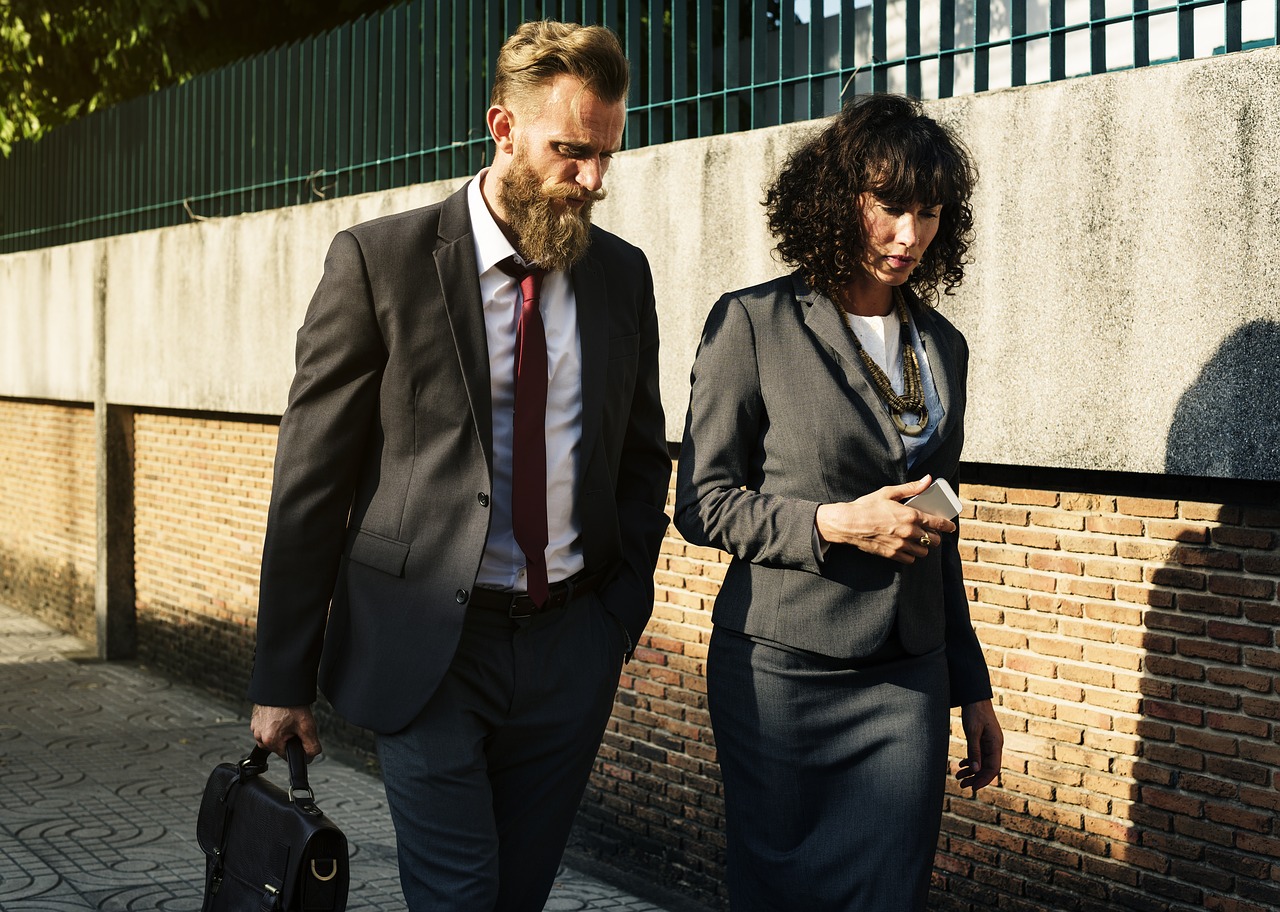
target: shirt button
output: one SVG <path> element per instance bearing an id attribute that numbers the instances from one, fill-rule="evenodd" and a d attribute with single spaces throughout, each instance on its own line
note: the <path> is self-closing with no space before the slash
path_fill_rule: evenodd
<path id="1" fill-rule="evenodd" d="M 489 503 L 489 495 L 481 491 L 478 495 L 478 500 L 479 504 L 483 507 L 488 507 Z"/>
<path id="2" fill-rule="evenodd" d="M 465 604 L 468 599 L 468 592 L 464 589 L 460 589 L 456 591 L 455 599 L 460 604 Z"/>

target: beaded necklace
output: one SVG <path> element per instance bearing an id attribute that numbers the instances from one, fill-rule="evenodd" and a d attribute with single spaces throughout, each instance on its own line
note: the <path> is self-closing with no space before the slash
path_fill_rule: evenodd
<path id="1" fill-rule="evenodd" d="M 895 310 L 900 323 L 900 336 L 902 344 L 903 374 L 903 391 L 901 395 L 894 391 L 889 377 L 860 343 L 847 314 L 843 320 L 878 393 L 889 409 L 894 425 L 901 434 L 911 437 L 921 436 L 928 424 L 929 418 L 925 404 L 920 368 L 911 340 L 909 317 L 905 302 L 900 290 L 896 286 L 893 290 Z M 907 413 L 918 415 L 917 423 L 908 425 L 902 417 Z"/>

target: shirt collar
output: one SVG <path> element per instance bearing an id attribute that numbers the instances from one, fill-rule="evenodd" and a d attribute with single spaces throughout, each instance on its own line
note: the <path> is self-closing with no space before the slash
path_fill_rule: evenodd
<path id="1" fill-rule="evenodd" d="M 485 167 L 467 186 L 467 198 L 476 257 L 479 275 L 483 275 L 503 260 L 518 254 L 499 227 L 483 198 L 481 191 L 481 185 L 491 169 Z"/>

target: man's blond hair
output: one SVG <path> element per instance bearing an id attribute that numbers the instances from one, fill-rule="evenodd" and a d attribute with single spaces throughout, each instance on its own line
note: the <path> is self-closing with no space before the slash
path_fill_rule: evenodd
<path id="1" fill-rule="evenodd" d="M 503 45 L 498 56 L 495 78 L 491 94 L 491 105 L 516 106 L 526 102 L 558 76 L 566 73 L 580 80 L 584 87 L 606 103 L 612 104 L 625 100 L 629 84 L 629 65 L 616 35 L 608 28 L 544 20 L 523 23 Z"/>

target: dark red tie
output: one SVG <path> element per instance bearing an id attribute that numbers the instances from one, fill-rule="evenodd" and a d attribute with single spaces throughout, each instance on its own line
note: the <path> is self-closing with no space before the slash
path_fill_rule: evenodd
<path id="1" fill-rule="evenodd" d="M 545 555 L 548 539 L 546 491 L 546 457 L 545 426 L 548 374 L 545 330 L 539 307 L 540 283 L 546 271 L 536 267 L 523 267 L 512 258 L 504 261 L 500 266 L 520 282 L 522 305 L 516 336 L 514 433 L 512 479 L 512 520 L 514 536 L 526 557 L 528 595 L 537 606 L 545 605 L 548 595 L 548 576 Z"/>

